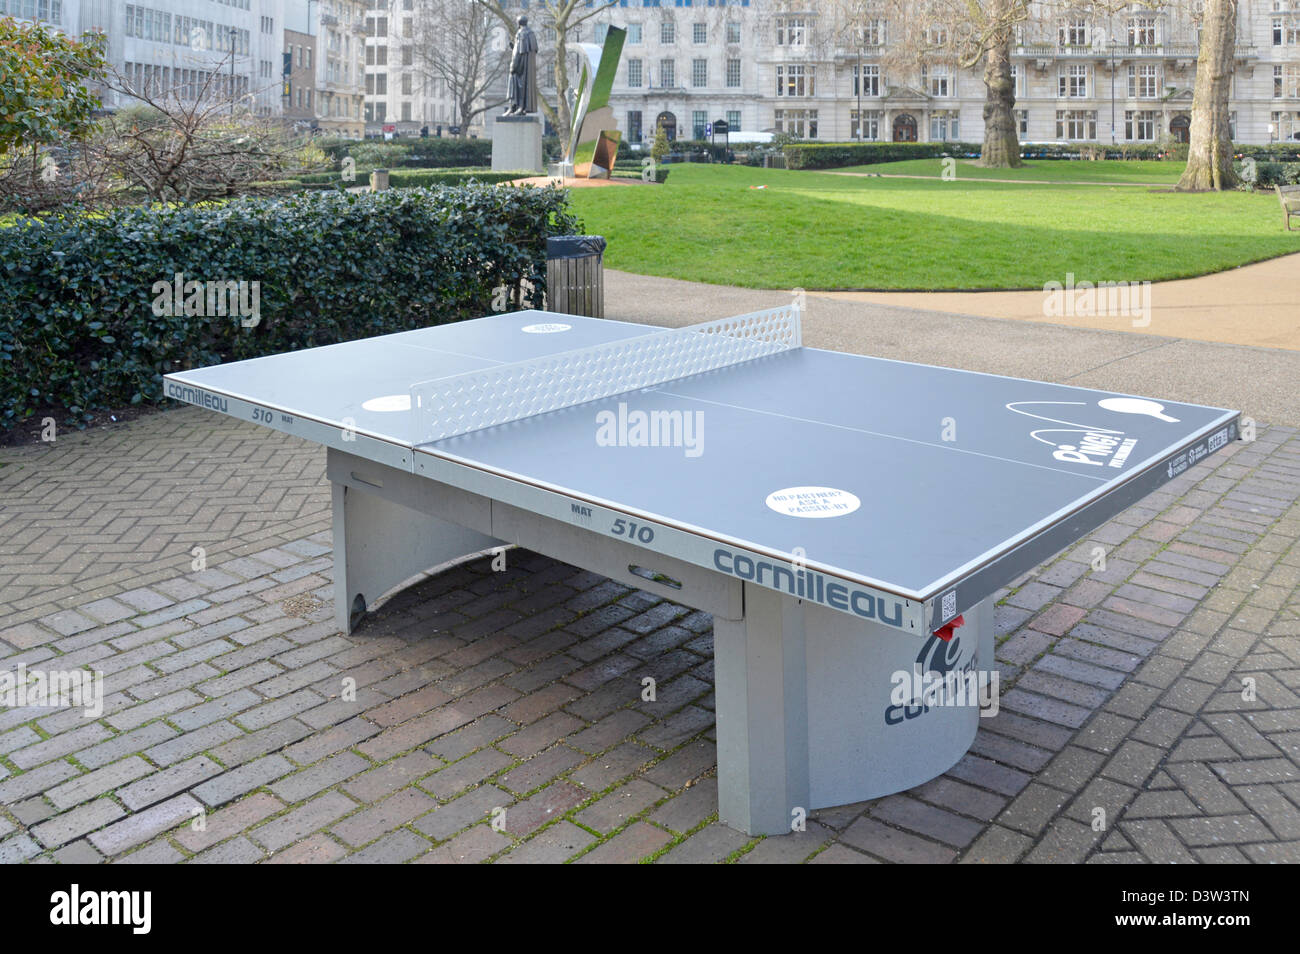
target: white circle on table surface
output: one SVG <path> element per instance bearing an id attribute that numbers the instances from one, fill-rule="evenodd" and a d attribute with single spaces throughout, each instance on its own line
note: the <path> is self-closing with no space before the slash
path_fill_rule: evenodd
<path id="1" fill-rule="evenodd" d="M 860 507 L 860 498 L 849 492 L 833 488 L 814 486 L 800 486 L 781 489 L 768 494 L 765 502 L 769 508 L 780 514 L 805 518 L 824 518 L 848 515 Z"/>
<path id="2" fill-rule="evenodd" d="M 362 409 L 373 412 L 386 412 L 409 411 L 411 407 L 410 394 L 398 394 L 372 398 L 362 403 Z"/>
<path id="3" fill-rule="evenodd" d="M 572 325 L 561 323 L 537 323 L 524 326 L 522 332 L 533 334 L 548 334 L 559 333 L 571 330 Z"/>

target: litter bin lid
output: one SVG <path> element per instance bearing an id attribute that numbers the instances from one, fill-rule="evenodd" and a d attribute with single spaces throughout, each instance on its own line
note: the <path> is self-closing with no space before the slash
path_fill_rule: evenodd
<path id="1" fill-rule="evenodd" d="M 584 236 L 574 235 L 572 236 L 555 236 L 547 238 L 547 259 L 558 259 L 600 256 L 606 248 L 606 240 L 600 235 L 588 235 Z"/>

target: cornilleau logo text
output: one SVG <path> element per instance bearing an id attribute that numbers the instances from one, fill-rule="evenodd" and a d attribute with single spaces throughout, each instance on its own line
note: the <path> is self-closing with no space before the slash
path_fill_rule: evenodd
<path id="1" fill-rule="evenodd" d="M 214 395 L 202 390 L 168 381 L 166 385 L 166 396 L 196 405 L 228 413 L 228 403 L 225 398 Z"/>
<path id="2" fill-rule="evenodd" d="M 786 565 L 767 562 L 719 548 L 714 551 L 714 565 L 717 571 L 804 599 L 896 627 L 903 628 L 903 605 L 895 600 L 887 601 L 861 589 L 852 588 L 838 581 L 828 579 L 823 574 L 803 568 L 796 569 Z"/>

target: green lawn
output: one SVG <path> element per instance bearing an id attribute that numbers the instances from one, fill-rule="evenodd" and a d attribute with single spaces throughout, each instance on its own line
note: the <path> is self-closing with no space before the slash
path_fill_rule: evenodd
<path id="1" fill-rule="evenodd" d="M 1014 169 L 986 169 L 975 164 L 975 160 L 958 159 L 955 170 L 957 179 L 1003 179 L 1030 182 L 1082 182 L 1175 184 L 1185 167 L 1182 162 L 1147 160 L 1026 160 L 1022 167 Z M 917 159 L 849 167 L 833 171 L 842 172 L 927 176 L 941 178 L 943 159 Z"/>
<path id="2" fill-rule="evenodd" d="M 571 203 L 589 232 L 608 238 L 607 265 L 636 273 L 755 288 L 980 289 L 1041 289 L 1046 281 L 1065 281 L 1068 272 L 1078 281 L 1158 280 L 1194 276 L 1300 250 L 1300 232 L 1286 233 L 1273 195 L 1236 193 L 1189 195 L 1124 186 L 1048 185 L 1037 187 L 987 182 L 847 177 L 821 173 L 703 164 L 676 164 L 664 185 L 571 190 Z"/>

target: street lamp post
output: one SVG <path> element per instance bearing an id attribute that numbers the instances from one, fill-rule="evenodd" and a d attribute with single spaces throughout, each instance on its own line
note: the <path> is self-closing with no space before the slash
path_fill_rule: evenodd
<path id="1" fill-rule="evenodd" d="M 857 104 L 857 137 L 859 142 L 864 141 L 864 125 L 862 111 L 862 87 L 864 78 L 862 73 L 863 37 L 860 31 L 859 35 L 856 82 Z"/>

